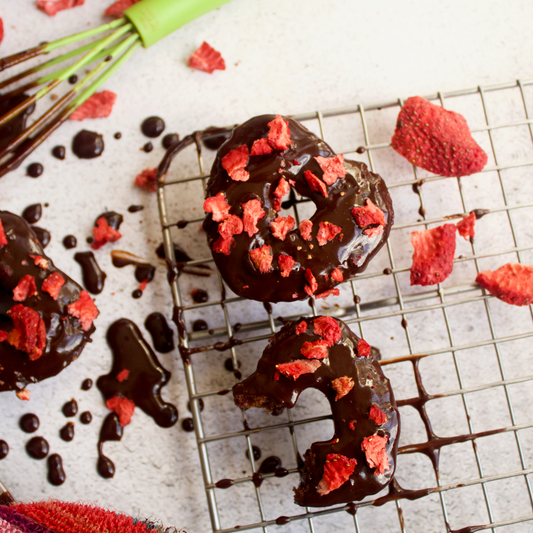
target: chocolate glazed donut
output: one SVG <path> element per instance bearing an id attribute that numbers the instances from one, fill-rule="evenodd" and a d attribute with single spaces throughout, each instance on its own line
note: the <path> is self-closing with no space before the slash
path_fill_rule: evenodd
<path id="1" fill-rule="evenodd" d="M 233 235 L 234 241 L 229 249 L 222 253 L 217 248 L 220 237 L 220 215 L 215 222 L 216 214 L 208 213 L 203 225 L 215 262 L 227 284 L 236 294 L 251 299 L 270 302 L 302 300 L 311 295 L 322 297 L 329 295 L 340 282 L 364 270 L 371 259 L 386 242 L 393 222 L 393 207 L 386 185 L 380 176 L 370 172 L 364 163 L 346 160 L 336 155 L 327 144 L 296 121 L 279 116 L 266 115 L 253 118 L 234 129 L 230 137 L 219 149 L 207 187 L 207 199 L 223 194 L 231 209 L 225 213 L 243 219 L 243 205 L 251 200 L 258 200 L 264 213 L 256 223 L 258 232 L 250 236 L 244 223 L 244 231 Z M 316 205 L 316 211 L 310 219 L 312 227 L 306 238 L 299 225 L 302 221 L 297 220 L 283 240 L 274 236 L 271 224 L 278 216 L 283 201 L 289 199 L 275 195 L 283 189 L 289 194 L 289 185 L 296 193 L 311 200 Z M 223 159 L 233 150 L 243 147 L 250 154 L 243 169 L 250 177 L 245 181 L 238 181 L 242 176 L 230 177 Z M 285 150 L 268 147 L 266 143 L 271 134 L 272 124 L 283 120 L 288 126 L 290 139 Z M 329 179 L 316 158 L 338 158 L 343 177 Z M 271 263 L 267 271 L 254 264 L 250 252 L 265 246 L 270 247 Z M 353 207 L 362 209 L 369 205 L 381 216 L 381 222 L 358 219 L 352 212 Z M 279 258 L 286 255 L 292 257 L 288 275 L 282 276 Z M 263 155 L 254 155 L 253 145 L 256 140 L 261 140 L 270 152 Z M 321 224 L 325 224 L 323 234 L 319 236 Z M 327 233 L 332 227 L 339 233 Z M 279 217 L 295 214 L 290 211 Z"/>
<path id="2" fill-rule="evenodd" d="M 358 337 L 341 321 L 327 316 L 290 321 L 271 339 L 258 363 L 257 370 L 247 379 L 233 387 L 235 403 L 243 410 L 253 407 L 263 407 L 272 412 L 294 407 L 302 390 L 313 387 L 324 393 L 331 405 L 334 425 L 334 434 L 331 439 L 313 443 L 306 453 L 299 486 L 295 490 L 295 502 L 302 506 L 321 507 L 360 500 L 383 489 L 391 480 L 394 474 L 400 427 L 399 415 L 389 381 L 384 375 L 368 343 Z"/>

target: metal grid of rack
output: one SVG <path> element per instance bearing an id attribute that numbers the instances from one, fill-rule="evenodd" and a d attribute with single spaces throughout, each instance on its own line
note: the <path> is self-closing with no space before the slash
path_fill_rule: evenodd
<path id="1" fill-rule="evenodd" d="M 366 159 L 371 170 L 384 176 L 395 202 L 396 222 L 388 242 L 366 272 L 343 284 L 338 302 L 286 304 L 279 313 L 288 318 L 325 312 L 343 319 L 361 336 L 382 350 L 382 366 L 394 385 L 402 418 L 397 478 L 403 461 L 410 461 L 402 479 L 418 480 L 422 485 L 407 488 L 433 488 L 432 493 L 413 502 L 399 499 L 376 508 L 373 496 L 351 507 L 344 505 L 322 509 L 301 508 L 286 502 L 283 520 L 278 520 L 269 505 L 277 499 L 269 491 L 283 494 L 279 499 L 290 499 L 290 487 L 297 484 L 298 468 L 289 468 L 289 476 L 279 479 L 268 473 L 262 486 L 254 486 L 251 474 L 260 468 L 251 444 L 265 435 L 284 431 L 296 457 L 303 454 L 302 435 L 319 424 L 322 437 L 332 415 L 306 410 L 301 418 L 288 411 L 279 417 L 261 417 L 255 422 L 236 408 L 216 377 L 210 382 L 204 379 L 206 371 L 219 376 L 222 365 L 205 363 L 210 358 L 218 361 L 224 348 L 235 369 L 247 356 L 252 370 L 268 338 L 281 326 L 270 306 L 248 312 L 253 303 L 232 295 L 216 273 L 219 298 L 201 304 L 187 303 L 186 275 L 170 280 L 173 303 L 178 307 L 187 326 L 180 339 L 181 347 L 200 347 L 184 365 L 204 483 L 213 531 L 274 530 L 283 522 L 286 531 L 441 531 L 527 531 L 533 520 L 533 431 L 533 416 L 526 414 L 533 372 L 528 371 L 528 357 L 533 360 L 533 309 L 507 306 L 481 290 L 473 281 L 477 272 L 509 262 L 533 263 L 533 194 L 524 177 L 533 163 L 533 78 L 509 83 L 424 96 L 435 103 L 465 114 L 474 135 L 489 155 L 489 163 L 480 175 L 462 178 L 442 178 L 413 167 L 393 152 L 389 141 L 402 99 L 294 115 L 347 158 Z M 476 207 L 490 211 L 476 224 L 476 240 L 459 245 L 453 275 L 442 284 L 427 288 L 409 287 L 410 232 L 458 220 Z M 176 267 L 172 241 L 184 246 L 188 238 L 179 228 L 200 223 L 203 218 L 183 217 L 183 209 L 169 198 L 182 196 L 181 188 L 197 183 L 205 186 L 208 177 L 201 152 L 197 151 L 198 171 L 176 179 L 171 172 L 158 188 L 158 203 L 167 259 Z M 428 475 L 422 454 L 410 452 L 409 445 L 429 439 L 428 427 L 416 428 L 409 401 L 426 393 L 427 418 L 440 430 L 465 437 L 463 445 L 446 447 L 446 465 Z M 221 453 L 228 471 L 234 449 L 226 446 L 233 441 L 245 442 L 249 465 L 242 476 L 215 474 L 211 465 Z M 217 311 L 224 320 L 210 331 L 193 331 L 187 316 L 200 310 L 206 316 Z M 223 422 L 227 416 L 239 417 L 241 428 L 226 429 Z M 408 386 L 417 371 L 426 391 Z M 226 490 L 215 487 L 219 479 L 232 477 L 233 484 Z M 188 264 L 214 264 L 208 254 Z M 224 514 L 229 507 L 239 521 L 231 524 Z M 304 199 L 292 207 L 297 218 L 306 203 Z M 240 339 L 237 345 L 223 344 L 230 339 Z M 246 488 L 247 497 L 240 497 L 238 488 Z M 483 224 L 492 229 L 483 236 Z M 206 413 L 201 410 L 200 400 L 205 401 Z M 248 508 L 254 500 L 255 515 Z M 380 345 L 378 331 L 385 340 Z"/>

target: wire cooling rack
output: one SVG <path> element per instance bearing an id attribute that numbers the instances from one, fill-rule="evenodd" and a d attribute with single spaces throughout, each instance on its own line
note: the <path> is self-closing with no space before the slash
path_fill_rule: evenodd
<path id="1" fill-rule="evenodd" d="M 477 272 L 512 262 L 533 263 L 533 117 L 533 78 L 509 83 L 429 95 L 425 98 L 464 114 L 478 143 L 490 156 L 484 172 L 464 178 L 443 178 L 413 167 L 390 148 L 390 140 L 402 99 L 301 114 L 294 116 L 346 157 L 365 161 L 385 178 L 395 203 L 396 221 L 389 240 L 364 273 L 341 285 L 341 295 L 322 301 L 264 305 L 234 296 L 218 275 L 198 279 L 185 274 L 170 280 L 173 302 L 185 326 L 179 347 L 195 351 L 184 365 L 206 495 L 213 531 L 226 533 L 245 530 L 271 531 L 283 526 L 285 531 L 427 532 L 495 530 L 502 531 L 531 531 L 533 518 L 533 416 L 531 408 L 533 397 L 533 309 L 509 306 L 485 293 L 474 281 Z M 392 383 L 403 420 L 396 478 L 404 489 L 430 489 L 417 499 L 382 500 L 383 506 L 374 505 L 387 491 L 355 504 L 321 509 L 297 507 L 292 501 L 292 487 L 299 483 L 297 459 L 313 441 L 330 438 L 333 429 L 329 407 L 319 393 L 305 391 L 295 407 L 276 418 L 253 409 L 242 414 L 227 393 L 236 380 L 253 372 L 267 340 L 282 324 L 275 317 L 291 318 L 312 313 L 339 316 L 359 335 L 381 350 L 383 368 Z M 192 147 L 177 156 L 164 183 L 158 187 L 158 202 L 167 259 L 174 269 L 177 265 L 171 243 L 176 242 L 195 258 L 189 265 L 208 264 L 215 268 L 199 225 L 203 219 L 202 205 L 208 161 L 215 153 Z M 475 240 L 469 243 L 458 236 L 454 272 L 444 283 L 430 287 L 410 287 L 409 277 L 412 249 L 409 242 L 410 232 L 455 221 L 474 209 L 479 209 Z M 289 473 L 282 478 L 268 473 L 258 488 L 251 479 L 262 461 L 255 459 L 252 446 L 258 446 L 264 455 L 278 455 Z M 417 446 L 437 437 L 453 437 L 441 448 L 439 470 L 433 469 L 427 455 L 416 453 Z M 311 204 L 304 199 L 289 209 L 295 217 L 308 218 Z M 191 289 L 200 286 L 208 291 L 210 301 L 195 304 L 190 295 Z M 196 331 L 192 324 L 200 318 L 209 322 L 207 330 Z M 423 397 L 423 408 L 413 409 Z M 237 370 L 226 372 L 224 364 Z"/>

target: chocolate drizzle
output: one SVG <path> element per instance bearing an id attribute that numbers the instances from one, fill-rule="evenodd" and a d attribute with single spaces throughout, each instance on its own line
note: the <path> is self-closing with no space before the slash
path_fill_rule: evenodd
<path id="1" fill-rule="evenodd" d="M 93 383 L 92 379 L 88 378 L 82 382 L 81 389 L 85 391 L 87 391 L 91 389 L 93 385 Z"/>
<path id="2" fill-rule="evenodd" d="M 74 255 L 74 259 L 82 267 L 82 274 L 83 284 L 86 289 L 93 294 L 99 294 L 103 291 L 106 277 L 107 277 L 106 273 L 101 270 L 92 251 L 88 251 L 86 252 L 78 252 Z"/>
<path id="3" fill-rule="evenodd" d="M 166 319 L 160 312 L 153 312 L 145 319 L 145 326 L 151 336 L 154 347 L 159 353 L 168 353 L 174 349 L 173 332 L 171 328 L 170 328 Z"/>
<path id="4" fill-rule="evenodd" d="M 123 427 L 120 425 L 118 416 L 114 413 L 109 413 L 106 418 L 105 418 L 101 428 L 97 447 L 98 451 L 97 472 L 104 478 L 108 479 L 113 477 L 115 473 L 115 466 L 112 460 L 105 456 L 103 452 L 103 445 L 109 441 L 121 441 L 123 434 Z"/>

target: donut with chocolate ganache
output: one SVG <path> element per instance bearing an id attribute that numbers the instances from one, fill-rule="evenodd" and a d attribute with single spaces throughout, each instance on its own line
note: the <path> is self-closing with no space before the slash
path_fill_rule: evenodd
<path id="1" fill-rule="evenodd" d="M 89 294 L 66 274 L 55 267 L 51 259 L 46 256 L 35 234 L 22 218 L 6 211 L 0 211 L 0 391 L 15 390 L 22 399 L 29 399 L 25 386 L 56 375 L 78 357 L 95 329 L 92 323 L 98 312 Z"/>
<path id="2" fill-rule="evenodd" d="M 345 160 L 342 154 L 337 156 L 326 143 L 293 119 L 270 114 L 253 118 L 234 129 L 231 135 L 218 151 L 207 187 L 204 209 L 207 214 L 203 224 L 215 262 L 228 286 L 238 295 L 255 300 L 272 302 L 301 300 L 312 296 L 320 298 L 339 293 L 335 286 L 365 269 L 371 259 L 386 242 L 393 222 L 393 207 L 386 185 L 380 176 L 369 171 L 364 163 Z M 308 220 L 295 220 L 291 207 L 296 201 L 296 194 L 315 203 L 316 211 Z"/>
<path id="3" fill-rule="evenodd" d="M 257 370 L 249 377 L 233 387 L 234 401 L 243 411 L 252 407 L 262 407 L 271 412 L 293 407 L 302 391 L 308 388 L 318 389 L 326 396 L 331 406 L 334 425 L 334 435 L 328 440 L 313 443 L 304 456 L 305 460 L 300 472 L 300 485 L 295 489 L 295 502 L 301 506 L 322 507 L 360 500 L 381 490 L 390 482 L 394 474 L 400 427 L 399 414 L 389 380 L 385 377 L 370 345 L 358 337 L 341 321 L 327 315 L 288 322 L 271 338 L 258 363 Z"/>

